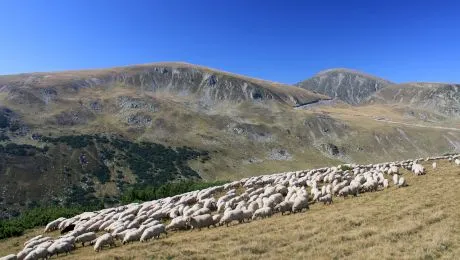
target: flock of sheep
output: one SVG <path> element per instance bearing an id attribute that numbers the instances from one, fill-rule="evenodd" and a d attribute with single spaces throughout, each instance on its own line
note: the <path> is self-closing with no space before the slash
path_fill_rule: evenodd
<path id="1" fill-rule="evenodd" d="M 52 256 L 71 252 L 78 246 L 92 245 L 97 253 L 105 247 L 114 246 L 117 239 L 124 245 L 136 241 L 144 242 L 154 238 L 158 239 L 162 234 L 167 235 L 167 231 L 208 228 L 270 217 L 275 213 L 296 213 L 308 209 L 310 204 L 318 202 L 331 205 L 335 196 L 344 197 L 385 189 L 390 186 L 403 187 L 408 184 L 398 169 L 403 168 L 410 170 L 417 176 L 427 173 L 419 161 L 433 161 L 432 167 L 437 168 L 437 160 L 445 159 L 460 166 L 460 154 L 397 162 L 365 165 L 348 164 L 311 170 L 288 172 L 247 178 L 223 185 L 143 203 L 135 203 L 93 212 L 85 212 L 71 218 L 59 218 L 47 224 L 43 233 L 60 230 L 61 236 L 54 238 L 42 235 L 37 236 L 24 243 L 24 249 L 16 255 L 10 255 L 0 258 L 0 260 L 23 259 L 46 259 Z M 391 186 L 387 176 L 392 180 Z"/>

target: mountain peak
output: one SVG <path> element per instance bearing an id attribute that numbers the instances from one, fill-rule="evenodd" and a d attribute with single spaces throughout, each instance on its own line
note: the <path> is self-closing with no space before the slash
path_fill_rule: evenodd
<path id="1" fill-rule="evenodd" d="M 378 90 L 393 83 L 387 80 L 356 70 L 345 68 L 333 68 L 331 69 L 323 70 L 313 76 L 313 77 L 296 84 L 299 87 L 342 100 L 350 104 L 358 104 L 365 100 Z"/>

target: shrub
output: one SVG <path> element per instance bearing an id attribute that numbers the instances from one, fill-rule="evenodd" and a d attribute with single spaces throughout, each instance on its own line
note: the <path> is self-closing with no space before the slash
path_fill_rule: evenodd
<path id="1" fill-rule="evenodd" d="M 0 133 L 0 141 L 9 141 L 10 139 L 8 136 L 3 133 Z"/>
<path id="2" fill-rule="evenodd" d="M 9 125 L 9 121 L 7 117 L 5 115 L 1 114 L 0 115 L 0 128 L 7 128 Z"/>
<path id="3" fill-rule="evenodd" d="M 62 136 L 54 138 L 52 137 L 42 137 L 41 140 L 45 142 L 49 142 L 55 144 L 60 143 L 58 142 L 64 143 L 68 145 L 73 148 L 83 148 L 89 145 L 93 144 L 92 137 L 91 135 L 71 135 L 69 136 Z"/>
<path id="4" fill-rule="evenodd" d="M 22 144 L 9 143 L 4 146 L 0 145 L 0 153 L 5 153 L 10 155 L 23 156 L 31 156 L 35 155 L 37 151 L 41 152 L 45 151 L 44 150 L 38 147 L 32 146 L 34 145 Z"/>
<path id="5" fill-rule="evenodd" d="M 15 218 L 7 220 L 0 220 L 0 239 L 9 238 L 9 237 L 18 236 L 22 235 L 25 230 L 39 226 L 43 226 L 51 221 L 56 219 L 60 217 L 71 217 L 82 212 L 87 211 L 92 211 L 97 209 L 97 207 L 59 207 L 53 206 L 55 207 L 40 207 L 31 209 L 24 212 L 22 214 Z"/>
<path id="6" fill-rule="evenodd" d="M 93 173 L 99 181 L 103 184 L 110 180 L 110 172 L 106 165 L 99 165 Z"/>
<path id="7" fill-rule="evenodd" d="M 139 201 L 146 201 L 153 200 L 176 195 L 196 190 L 199 190 L 207 188 L 224 184 L 227 181 L 216 181 L 212 182 L 196 181 L 187 180 L 187 181 L 174 182 L 165 184 L 158 186 L 145 186 L 135 185 L 127 189 L 123 194 L 121 200 L 124 203 L 129 203 Z"/>
<path id="8" fill-rule="evenodd" d="M 341 170 L 346 171 L 354 170 L 352 169 L 354 168 L 347 165 L 341 165 Z"/>

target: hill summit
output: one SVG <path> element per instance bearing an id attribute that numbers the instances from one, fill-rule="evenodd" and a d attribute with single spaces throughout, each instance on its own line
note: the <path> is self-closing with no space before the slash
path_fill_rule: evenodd
<path id="1" fill-rule="evenodd" d="M 375 92 L 393 83 L 387 80 L 383 79 L 354 70 L 342 68 L 335 68 L 322 71 L 313 76 L 313 77 L 296 84 L 296 86 L 318 93 L 330 96 L 330 97 L 339 99 L 350 104 L 358 104 L 365 100 Z"/>

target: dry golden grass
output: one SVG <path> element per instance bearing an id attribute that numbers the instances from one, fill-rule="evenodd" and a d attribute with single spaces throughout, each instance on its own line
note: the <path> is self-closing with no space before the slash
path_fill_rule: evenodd
<path id="1" fill-rule="evenodd" d="M 400 189 L 393 187 L 383 191 L 363 194 L 356 198 L 337 198 L 331 206 L 314 204 L 308 212 L 284 216 L 276 215 L 271 218 L 233 226 L 205 229 L 198 231 L 170 232 L 167 237 L 145 243 L 138 242 L 124 246 L 120 246 L 95 253 L 91 247 L 80 248 L 61 259 L 430 259 L 439 258 L 454 259 L 460 257 L 460 210 L 458 206 L 460 195 L 457 190 L 460 184 L 460 167 L 456 167 L 445 161 L 441 161 L 436 170 L 431 170 L 431 165 L 425 164 L 428 171 L 427 175 L 416 177 L 409 173 L 404 172 L 410 186 Z M 0 241 L 0 255 L 17 252 L 25 240 L 41 232 L 38 228 L 21 237 Z"/>

